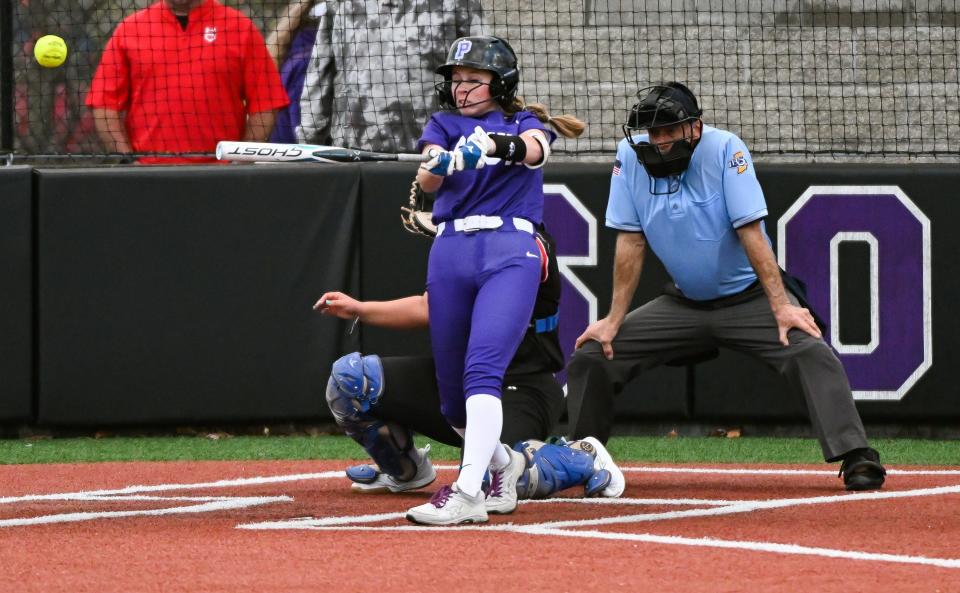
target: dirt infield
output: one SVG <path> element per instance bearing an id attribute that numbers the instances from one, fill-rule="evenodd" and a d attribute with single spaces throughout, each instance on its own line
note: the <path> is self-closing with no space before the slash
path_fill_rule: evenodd
<path id="1" fill-rule="evenodd" d="M 815 592 L 884 591 L 960 592 L 960 468 L 892 468 L 885 489 L 875 493 L 846 493 L 828 466 L 735 467 L 651 466 L 625 468 L 629 487 L 621 500 L 556 499 L 524 503 L 516 513 L 476 527 L 436 528 L 413 526 L 401 518 L 404 509 L 424 501 L 440 482 L 417 494 L 385 496 L 351 494 L 338 462 L 170 462 L 0 466 L 0 591 L 74 592 L 147 591 L 180 592 L 223 591 L 426 592 L 521 591 L 525 592 L 654 591 L 794 591 Z M 454 478 L 453 468 L 444 465 L 440 481 Z"/>

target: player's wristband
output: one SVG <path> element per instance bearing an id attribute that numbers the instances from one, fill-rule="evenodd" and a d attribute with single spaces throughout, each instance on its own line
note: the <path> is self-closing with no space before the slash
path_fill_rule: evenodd
<path id="1" fill-rule="evenodd" d="M 523 162 L 527 152 L 526 145 L 523 139 L 519 136 L 502 135 L 490 134 L 489 137 L 494 145 L 494 150 L 490 156 L 513 162 Z"/>

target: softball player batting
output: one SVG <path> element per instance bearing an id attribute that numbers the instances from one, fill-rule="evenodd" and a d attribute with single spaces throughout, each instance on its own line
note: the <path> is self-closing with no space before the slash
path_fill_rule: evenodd
<path id="1" fill-rule="evenodd" d="M 432 483 L 437 475 L 428 456 L 429 447 L 415 448 L 414 432 L 453 446 L 462 447 L 463 441 L 442 416 L 433 358 L 424 356 L 384 357 L 352 353 L 334 362 L 326 393 L 327 403 L 338 425 L 368 453 L 376 465 L 364 464 L 347 468 L 346 475 L 353 481 L 352 490 L 359 493 L 397 493 L 421 488 Z M 558 312 L 561 283 L 551 237 L 541 228 L 536 235 L 545 259 L 533 314 L 521 343 L 506 372 L 502 400 L 504 421 L 501 439 L 525 455 L 525 468 L 517 487 L 519 499 L 543 498 L 573 486 L 583 486 L 585 496 L 619 497 L 625 489 L 624 476 L 602 444 L 592 437 L 569 443 L 544 443 L 555 427 L 564 407 L 564 395 L 553 374 L 563 369 L 564 359 L 558 338 Z M 327 292 L 314 306 L 320 313 L 398 329 L 428 326 L 428 294 L 387 301 L 360 302 L 341 292 Z"/>
<path id="2" fill-rule="evenodd" d="M 438 73 L 445 79 L 436 86 L 440 105 L 449 111 L 436 113 L 429 120 L 418 142 L 418 149 L 433 157 L 422 165 L 416 177 L 424 191 L 437 194 L 432 217 L 439 230 L 429 257 L 427 284 L 431 336 L 443 416 L 464 439 L 463 461 L 456 483 L 441 488 L 428 503 L 410 509 L 406 517 L 413 522 L 440 525 L 487 521 L 489 513 L 512 513 L 517 505 L 516 484 L 523 471 L 524 457 L 499 443 L 503 420 L 500 397 L 505 370 L 522 339 L 532 312 L 540 276 L 540 256 L 534 234 L 543 212 L 542 166 L 548 158 L 554 133 L 547 131 L 542 122 L 549 122 L 564 135 L 577 136 L 585 126 L 573 117 L 551 118 L 543 108 L 526 107 L 516 95 L 519 73 L 515 53 L 507 42 L 497 37 L 465 37 L 455 41 Z M 489 466 L 491 479 L 489 491 L 485 497 L 480 487 Z"/>
<path id="3" fill-rule="evenodd" d="M 762 222 L 768 211 L 745 143 L 732 133 L 704 125 L 695 95 L 683 84 L 672 82 L 641 90 L 624 126 L 625 139 L 619 142 L 606 216 L 606 226 L 619 230 L 615 260 L 613 300 L 607 317 L 590 325 L 577 341 L 578 348 L 568 368 L 568 405 L 572 434 L 593 434 L 605 441 L 609 435 L 613 396 L 630 377 L 663 362 L 726 347 L 755 356 L 778 371 L 792 387 L 803 394 L 826 461 L 842 461 L 841 472 L 847 490 L 880 489 L 886 475 L 877 452 L 869 447 L 842 364 L 824 340 L 798 283 L 779 269 Z M 674 280 L 664 295 L 627 314 L 629 305 L 639 280 L 648 243 Z"/>

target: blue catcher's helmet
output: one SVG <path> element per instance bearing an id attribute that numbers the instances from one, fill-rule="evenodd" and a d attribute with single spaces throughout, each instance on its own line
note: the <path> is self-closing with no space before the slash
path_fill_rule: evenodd
<path id="1" fill-rule="evenodd" d="M 435 86 L 440 106 L 447 109 L 457 109 L 451 90 L 451 78 L 454 66 L 461 66 L 489 71 L 494 75 L 490 87 L 491 95 L 502 108 L 509 108 L 516 96 L 519 79 L 519 71 L 516 54 L 508 42 L 502 38 L 491 36 L 460 37 L 452 44 L 445 63 L 436 69 L 436 73 L 444 76 L 444 81 Z"/>
<path id="2" fill-rule="evenodd" d="M 369 411 L 371 406 L 376 404 L 383 392 L 384 386 L 382 363 L 377 355 L 361 356 L 358 351 L 344 356 L 334 362 L 328 384 L 327 400 L 335 416 L 345 418 Z"/>

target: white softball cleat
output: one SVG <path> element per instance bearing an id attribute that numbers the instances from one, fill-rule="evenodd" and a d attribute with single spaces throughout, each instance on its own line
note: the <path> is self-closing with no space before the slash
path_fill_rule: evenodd
<path id="1" fill-rule="evenodd" d="M 604 469 L 610 472 L 611 476 L 610 483 L 603 489 L 602 494 L 603 497 L 613 498 L 620 497 L 625 490 L 626 484 L 624 475 L 602 443 L 594 437 L 586 437 L 582 440 L 590 444 L 595 450 L 594 470 L 597 471 Z"/>
<path id="2" fill-rule="evenodd" d="M 490 486 L 486 499 L 486 512 L 493 514 L 508 514 L 513 512 L 518 504 L 517 483 L 522 475 L 526 466 L 526 459 L 524 455 L 501 444 L 508 453 L 510 460 L 507 465 L 499 469 L 489 468 L 490 478 Z"/>
<path id="3" fill-rule="evenodd" d="M 401 481 L 381 471 L 375 465 L 365 464 L 351 467 L 346 470 L 347 477 L 352 481 L 351 488 L 353 492 L 365 494 L 399 493 L 424 487 L 432 483 L 436 478 L 436 472 L 428 456 L 430 445 L 428 444 L 416 450 L 421 458 L 417 465 L 417 471 L 413 478 L 407 481 Z"/>
<path id="4" fill-rule="evenodd" d="M 452 486 L 444 486 L 433 495 L 429 502 L 409 509 L 406 514 L 406 519 L 414 523 L 429 525 L 457 525 L 467 523 L 483 523 L 488 521 L 488 515 L 485 506 L 485 499 L 482 490 L 475 496 L 470 496 L 459 491 L 455 482 Z"/>

